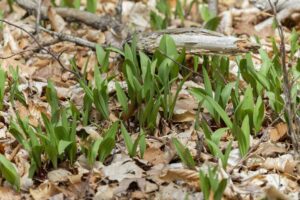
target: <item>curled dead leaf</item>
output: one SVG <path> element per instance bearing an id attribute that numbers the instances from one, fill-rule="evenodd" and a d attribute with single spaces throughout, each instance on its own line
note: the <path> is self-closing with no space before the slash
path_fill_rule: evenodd
<path id="1" fill-rule="evenodd" d="M 64 169 L 58 169 L 48 172 L 47 176 L 48 176 L 49 181 L 53 182 L 54 183 L 59 182 L 63 182 L 68 181 L 68 177 L 72 175 L 72 173 Z"/>
<path id="2" fill-rule="evenodd" d="M 270 137 L 271 141 L 276 142 L 284 139 L 287 135 L 288 128 L 286 123 L 280 123 L 275 126 L 275 127 L 270 129 L 269 132 Z"/>
<path id="3" fill-rule="evenodd" d="M 197 171 L 181 168 L 183 169 L 169 169 L 163 170 L 161 175 L 160 178 L 164 180 L 169 182 L 177 180 L 181 180 L 186 182 L 187 184 L 196 189 L 199 190 L 199 174 Z"/>

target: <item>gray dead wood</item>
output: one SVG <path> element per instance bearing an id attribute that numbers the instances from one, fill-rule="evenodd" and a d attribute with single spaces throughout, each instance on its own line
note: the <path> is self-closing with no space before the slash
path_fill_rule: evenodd
<path id="1" fill-rule="evenodd" d="M 225 54 L 232 55 L 241 53 L 245 53 L 251 51 L 257 51 L 259 47 L 257 44 L 252 43 L 247 40 L 235 37 L 229 36 L 225 36 L 219 33 L 197 28 L 180 28 L 178 29 L 170 29 L 162 31 L 153 32 L 147 33 L 142 33 L 137 35 L 138 39 L 137 44 L 138 49 L 148 53 L 153 53 L 159 46 L 160 40 L 164 34 L 168 34 L 173 38 L 178 49 L 182 49 L 185 48 L 187 53 L 196 54 Z M 68 41 L 74 43 L 78 45 L 87 47 L 93 49 L 96 47 L 96 43 L 91 42 L 87 40 L 70 35 L 61 33 L 54 32 L 41 27 L 40 29 L 45 32 L 49 33 L 51 35 L 56 37 L 62 41 Z M 130 43 L 131 41 L 129 38 L 126 42 Z"/>
<path id="2" fill-rule="evenodd" d="M 58 14 L 62 17 L 67 21 L 71 21 L 80 22 L 90 26 L 96 29 L 98 29 L 104 31 L 110 28 L 114 29 L 117 33 L 121 28 L 121 24 L 116 20 L 112 17 L 107 15 L 99 16 L 95 14 L 88 12 L 70 8 L 65 8 L 57 7 L 59 8 L 54 8 L 57 14 Z M 16 0 L 16 3 L 21 7 L 27 11 L 28 13 L 36 15 L 37 6 L 38 6 L 36 2 L 31 0 Z M 47 13 L 48 7 L 46 6 L 41 6 L 41 17 L 42 19 L 46 19 L 48 18 Z"/>
<path id="3" fill-rule="evenodd" d="M 277 15 L 278 20 L 281 22 L 282 22 L 293 15 L 291 14 L 297 13 L 295 12 L 300 12 L 300 0 L 279 0 L 276 5 Z M 271 17 L 256 25 L 255 28 L 256 31 L 261 31 L 266 28 L 272 26 L 273 22 L 273 17 Z M 256 6 L 266 11 L 271 11 L 271 8 L 268 2 L 268 0 L 261 0 L 257 2 Z M 277 0 L 273 0 L 271 1 L 275 1 Z"/>
<path id="4" fill-rule="evenodd" d="M 225 36 L 222 34 L 198 28 L 180 28 L 178 29 L 172 29 L 155 32 L 142 34 L 138 36 L 138 41 L 137 45 L 138 49 L 143 50 L 147 52 L 152 53 L 159 47 L 160 40 L 164 34 L 170 35 L 174 40 L 179 50 L 185 48 L 187 53 L 196 54 L 225 54 L 232 55 L 241 53 L 245 53 L 251 51 L 257 51 L 259 47 L 257 44 L 252 43 L 247 40 L 235 37 L 229 36 Z"/>

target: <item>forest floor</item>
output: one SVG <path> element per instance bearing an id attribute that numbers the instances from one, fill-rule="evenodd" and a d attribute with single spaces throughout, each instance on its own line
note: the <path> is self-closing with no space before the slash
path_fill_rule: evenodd
<path id="1" fill-rule="evenodd" d="M 73 9 L 83 10 L 90 9 L 91 16 L 77 17 L 83 14 L 76 11 L 71 14 L 72 6 L 61 8 L 57 0 L 54 7 L 49 0 L 44 0 L 40 7 L 29 8 L 32 1 L 25 1 L 25 8 L 21 0 L 16 1 L 9 6 L 9 1 L 0 1 L 1 21 L 0 30 L 0 151 L 4 158 L 0 157 L 1 184 L 0 189 L 0 199 L 188 199 L 300 199 L 300 168 L 297 150 L 299 128 L 300 46 L 299 41 L 300 19 L 300 3 L 296 1 L 290 5 L 278 5 L 277 10 L 283 37 L 273 21 L 274 12 L 266 0 L 263 8 L 244 0 L 219 0 L 217 16 L 201 1 L 162 0 L 134 1 L 101 0 L 96 2 L 96 7 L 89 7 L 84 0 Z M 154 54 L 145 50 L 149 46 L 137 47 L 145 53 L 136 52 L 133 33 L 148 33 L 159 29 L 186 28 L 190 27 L 205 28 L 217 31 L 224 35 L 242 39 L 259 46 L 259 50 L 245 50 L 239 53 L 183 53 L 175 47 L 172 38 L 164 36 Z M 107 20 L 98 24 L 92 20 L 99 16 L 108 16 Z M 289 87 L 286 86 L 284 65 L 286 66 Z"/>

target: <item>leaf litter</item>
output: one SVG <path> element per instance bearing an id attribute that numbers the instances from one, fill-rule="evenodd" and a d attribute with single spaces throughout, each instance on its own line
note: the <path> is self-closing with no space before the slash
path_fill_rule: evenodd
<path id="1" fill-rule="evenodd" d="M 54 82 L 58 97 L 62 104 L 70 99 L 77 106 L 83 106 L 84 93 L 70 72 L 62 72 L 61 67 L 53 58 L 41 51 L 37 53 L 29 52 L 6 59 L 1 59 L 1 67 L 9 73 L 9 66 L 18 67 L 21 82 L 19 89 L 25 97 L 27 106 L 22 105 L 19 101 L 13 108 L 6 97 L 7 113 L 1 115 L 1 153 L 7 156 L 14 163 L 21 177 L 21 193 L 16 192 L 10 187 L 8 182 L 3 180 L 0 189 L 1 199 L 19 199 L 23 198 L 44 199 L 112 199 L 121 198 L 144 199 L 203 199 L 199 178 L 199 167 L 219 166 L 218 158 L 211 155 L 208 145 L 200 144 L 198 134 L 204 135 L 194 128 L 199 114 L 197 111 L 198 103 L 188 91 L 191 87 L 204 88 L 203 81 L 192 80 L 186 81 L 175 105 L 174 114 L 171 123 L 162 123 L 160 128 L 156 127 L 156 134 L 146 137 L 146 148 L 143 159 L 139 155 L 131 159 L 126 152 L 125 144 L 119 135 L 115 148 L 105 163 L 95 162 L 93 166 L 89 166 L 85 155 L 80 155 L 72 167 L 68 162 L 62 161 L 56 170 L 46 163 L 33 179 L 28 178 L 30 157 L 28 153 L 24 148 L 17 145 L 13 136 L 9 133 L 8 126 L 9 118 L 17 113 L 23 118 L 28 117 L 29 123 L 36 126 L 40 124 L 42 119 L 40 112 L 50 116 L 51 110 L 46 100 L 45 92 L 48 78 Z M 299 162 L 293 159 L 291 147 L 287 140 L 287 125 L 282 122 L 274 125 L 268 129 L 269 141 L 260 143 L 256 137 L 250 141 L 250 148 L 258 144 L 257 149 L 249 155 L 247 159 L 240 163 L 242 159 L 237 143 L 233 142 L 228 161 L 228 167 L 233 169 L 231 174 L 221 169 L 218 175 L 228 178 L 228 184 L 224 194 L 224 199 L 257 199 L 265 197 L 273 199 L 297 199 L 300 191 L 299 184 Z M 232 16 L 229 29 L 235 34 L 252 36 L 255 32 L 261 38 L 273 30 L 269 27 L 265 27 L 265 31 L 254 31 L 254 27 L 266 17 L 264 13 L 246 4 L 233 9 L 235 1 L 221 1 L 221 6 L 225 7 Z M 101 44 L 114 39 L 114 33 L 109 30 L 101 32 L 83 24 L 79 25 L 67 22 L 51 8 L 48 11 L 49 22 L 48 27 L 58 32 L 70 33 L 94 42 Z M 88 60 L 86 71 L 88 80 L 92 80 L 97 59 L 93 51 L 69 42 L 63 42 L 50 46 L 53 52 L 64 52 L 60 58 L 64 64 L 70 64 L 70 59 L 75 58 L 80 71 L 84 72 L 84 67 Z M 123 1 L 123 23 L 137 30 L 146 31 L 150 29 L 150 8 L 154 10 L 155 2 L 139 2 Z M 4 24 L 1 36 L 1 56 L 8 56 L 34 46 L 32 38 L 17 29 Z M 188 169 L 181 162 L 171 141 L 173 137 L 177 138 L 180 142 L 190 150 L 192 157 L 200 163 L 195 169 Z M 103 130 L 109 125 L 98 121 L 102 118 L 95 114 L 96 123 L 89 125 L 79 124 L 76 128 L 77 133 L 96 139 L 102 137 Z M 5 18 L 29 29 L 33 29 L 35 22 L 35 17 L 25 17 L 25 11 L 14 4 L 14 12 L 6 14 Z M 107 13 L 116 6 L 116 1 L 106 1 L 98 6 L 97 14 Z M 225 135 L 219 140 L 223 152 L 227 146 L 230 136 Z M 117 63 L 111 62 L 107 76 L 120 68 Z M 39 37 L 41 41 L 52 41 L 52 37 L 44 33 L 40 33 Z M 108 87 L 109 93 L 113 95 L 116 91 L 114 82 L 110 82 Z M 138 132 L 137 125 L 130 121 L 130 133 Z M 122 88 L 127 90 L 128 86 L 120 75 L 119 80 Z M 114 108 L 121 109 L 114 99 L 109 105 Z M 8 5 L 1 2 L 1 9 L 8 11 Z M 109 118 L 119 119 L 119 113 L 115 112 Z M 233 68 L 231 72 L 235 80 L 238 76 Z M 79 144 L 84 143 L 77 135 L 76 139 Z M 267 39 L 261 42 L 272 46 Z M 112 56 L 109 61 L 115 61 Z"/>

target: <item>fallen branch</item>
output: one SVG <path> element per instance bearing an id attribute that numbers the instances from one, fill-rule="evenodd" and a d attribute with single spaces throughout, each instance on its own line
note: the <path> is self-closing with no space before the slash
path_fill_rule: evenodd
<path id="1" fill-rule="evenodd" d="M 196 54 L 227 54 L 231 55 L 235 54 L 244 53 L 251 51 L 255 51 L 260 47 L 256 44 L 251 43 L 244 39 L 229 36 L 225 36 L 221 34 L 203 29 L 193 28 L 181 28 L 179 29 L 173 29 L 155 32 L 152 32 L 138 35 L 138 39 L 137 44 L 138 49 L 144 51 L 148 53 L 152 53 L 158 48 L 161 37 L 165 34 L 169 34 L 174 39 L 176 46 L 180 49 L 185 48 L 187 53 Z M 48 33 L 53 36 L 58 37 L 60 40 L 72 42 L 78 45 L 87 47 L 95 50 L 96 45 L 97 44 L 84 39 L 70 35 L 56 32 L 40 27 L 41 30 Z M 131 42 L 130 38 L 127 42 Z M 107 45 L 104 45 L 105 48 Z"/>
<path id="2" fill-rule="evenodd" d="M 108 15 L 100 16 L 97 15 L 92 13 L 71 8 L 66 8 L 56 7 L 58 8 L 54 8 L 55 12 L 62 17 L 67 21 L 74 21 L 83 23 L 97 29 L 104 31 L 110 28 L 114 29 L 116 32 L 121 31 L 122 26 L 119 22 L 112 17 Z M 37 5 L 35 1 L 29 0 L 16 0 L 16 3 L 21 7 L 31 14 L 32 14 L 36 16 Z M 40 13 L 42 19 L 48 19 L 47 13 L 48 7 L 46 6 L 41 6 Z"/>
<path id="3" fill-rule="evenodd" d="M 225 36 L 219 33 L 197 28 L 180 28 L 178 29 L 172 29 L 155 32 L 143 34 L 138 35 L 138 40 L 137 45 L 138 49 L 145 51 L 152 54 L 159 45 L 160 40 L 164 34 L 170 35 L 174 40 L 179 50 L 185 48 L 187 53 L 196 54 L 225 54 L 232 55 L 241 53 L 245 53 L 251 51 L 258 51 L 259 45 L 252 43 L 247 40 L 235 37 L 229 36 Z"/>

